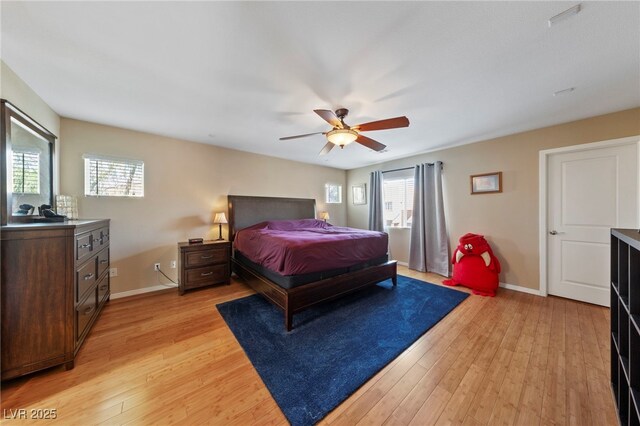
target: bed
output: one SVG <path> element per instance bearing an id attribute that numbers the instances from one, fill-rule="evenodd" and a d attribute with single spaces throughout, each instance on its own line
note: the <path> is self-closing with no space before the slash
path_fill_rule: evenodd
<path id="1" fill-rule="evenodd" d="M 392 280 L 394 287 L 397 282 L 397 262 L 388 260 L 386 253 L 386 234 L 384 252 L 380 251 L 380 240 L 375 244 L 375 248 L 363 248 L 362 234 L 371 232 L 354 230 L 346 239 L 356 239 L 358 244 L 340 246 L 339 242 L 329 243 L 339 234 L 351 232 L 345 228 L 326 225 L 315 219 L 315 199 L 241 196 L 230 196 L 228 197 L 229 217 L 229 239 L 234 243 L 232 270 L 258 293 L 284 311 L 285 330 L 291 331 L 293 323 L 293 315 L 311 306 L 349 294 L 388 279 Z M 283 249 L 273 248 L 276 235 L 296 230 L 300 223 L 304 229 L 296 237 L 299 241 L 291 242 L 294 248 Z M 319 248 L 303 251 L 302 247 L 312 243 L 313 239 L 321 239 Z M 319 262 L 322 253 L 330 253 L 337 263 Z M 285 250 L 284 259 L 275 259 L 278 250 Z M 349 260 L 344 256 L 350 251 L 356 251 L 355 258 Z M 254 240 L 263 240 L 261 248 L 252 246 Z M 262 254 L 258 259 L 252 250 Z M 264 262 L 265 258 L 272 261 Z"/>

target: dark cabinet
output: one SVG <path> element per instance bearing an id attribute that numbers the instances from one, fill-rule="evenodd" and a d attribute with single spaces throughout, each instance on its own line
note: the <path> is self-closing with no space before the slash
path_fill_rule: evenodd
<path id="1" fill-rule="evenodd" d="M 182 296 L 186 290 L 222 283 L 230 284 L 230 273 L 231 243 L 227 241 L 206 241 L 203 243 L 197 244 L 179 243 L 179 291 Z"/>
<path id="2" fill-rule="evenodd" d="M 611 383 L 620 422 L 623 426 L 640 426 L 640 234 L 637 230 L 621 229 L 612 229 L 611 234 L 611 303 L 610 307 L 611 317 Z"/>
<path id="3" fill-rule="evenodd" d="M 109 298 L 109 220 L 82 220 L 59 223 L 15 224 L 1 227 L 1 242 L 1 363 L 2 379 L 9 379 L 50 367 L 62 364 L 72 369 L 75 357 L 91 327 L 96 320 L 101 309 Z"/>

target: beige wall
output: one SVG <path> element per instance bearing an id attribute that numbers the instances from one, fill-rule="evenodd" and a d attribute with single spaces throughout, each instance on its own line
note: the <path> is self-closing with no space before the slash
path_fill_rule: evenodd
<path id="1" fill-rule="evenodd" d="M 0 98 L 7 100 L 34 119 L 41 125 L 58 137 L 60 136 L 60 116 L 46 103 L 19 77 L 4 62 L 0 60 Z M 59 185 L 59 156 L 55 154 L 54 159 L 54 194 L 58 193 Z M 60 147 L 60 140 L 57 140 L 53 151 L 57 154 Z"/>
<path id="2" fill-rule="evenodd" d="M 346 204 L 324 205 L 324 183 L 339 183 L 345 188 L 346 172 L 342 170 L 312 165 L 164 137 L 86 122 L 63 118 L 61 123 L 63 144 L 61 151 L 61 194 L 78 196 L 79 211 L 81 218 L 110 218 L 112 227 L 111 250 L 112 267 L 118 267 L 118 277 L 112 278 L 112 292 L 116 293 L 158 285 L 152 263 L 161 262 L 163 270 L 173 279 L 177 279 L 177 270 L 169 268 L 169 262 L 177 259 L 177 242 L 192 237 L 217 238 L 218 227 L 210 224 L 216 211 L 226 211 L 226 194 L 316 198 L 318 211 L 328 210 L 333 224 L 346 226 Z M 143 160 L 145 165 L 145 197 L 140 199 L 84 197 L 83 153 L 99 154 Z M 225 224 L 222 231 L 225 238 L 228 229 Z M 161 278 L 161 283 L 167 283 L 167 279 Z"/>
<path id="3" fill-rule="evenodd" d="M 376 168 L 384 170 L 439 160 L 445 162 L 444 183 L 448 225 L 451 245 L 455 246 L 459 236 L 467 232 L 487 234 L 503 264 L 501 281 L 534 289 L 539 288 L 538 255 L 538 154 L 539 150 L 605 140 L 640 134 L 640 108 L 629 110 L 411 157 L 349 171 L 310 165 L 68 119 L 62 119 L 23 81 L 4 62 L 0 61 L 0 96 L 9 100 L 59 137 L 56 148 L 56 161 L 62 171 L 54 181 L 55 193 L 78 195 L 81 217 L 111 218 L 113 231 L 112 254 L 113 266 L 119 268 L 119 276 L 112 281 L 114 293 L 157 285 L 152 264 L 158 260 L 173 279 L 177 272 L 168 268 L 168 261 L 176 259 L 176 242 L 194 236 L 213 237 L 218 230 L 210 225 L 212 212 L 224 210 L 226 194 L 310 197 L 318 199 L 318 210 L 329 210 L 333 224 L 367 228 L 367 205 L 352 205 L 350 185 L 368 182 L 368 173 Z M 144 199 L 102 198 L 83 197 L 83 153 L 95 153 L 145 160 L 146 193 Z M 503 170 L 504 192 L 500 194 L 470 196 L 468 175 Z M 346 204 L 324 206 L 324 184 L 329 182 L 343 184 Z M 393 257 L 406 261 L 407 230 L 400 230 L 390 245 Z"/>
<path id="4" fill-rule="evenodd" d="M 405 227 L 391 227 L 386 230 L 389 235 L 389 257 L 396 260 L 402 264 L 408 264 L 409 260 L 410 234 L 411 228 Z"/>
<path id="5" fill-rule="evenodd" d="M 0 97 L 6 99 L 26 113 L 51 132 L 56 136 L 60 136 L 60 117 L 19 77 L 0 59 Z"/>
<path id="6" fill-rule="evenodd" d="M 450 236 L 450 246 L 455 247 L 460 236 L 470 231 L 486 235 L 492 244 L 503 266 L 501 281 L 534 289 L 539 289 L 538 220 L 538 159 L 540 150 L 632 136 L 640 134 L 640 108 L 628 110 L 476 143 L 415 156 L 348 171 L 347 176 L 347 192 L 350 198 L 350 186 L 368 181 L 370 171 L 378 169 L 386 170 L 439 160 L 444 162 L 444 189 L 447 223 Z M 503 194 L 470 195 L 469 175 L 494 171 L 503 171 Z M 347 223 L 354 227 L 367 227 L 367 206 L 354 206 L 349 198 L 347 203 Z"/>

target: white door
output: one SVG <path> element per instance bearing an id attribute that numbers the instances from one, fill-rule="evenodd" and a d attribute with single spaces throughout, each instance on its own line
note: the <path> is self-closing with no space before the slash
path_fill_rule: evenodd
<path id="1" fill-rule="evenodd" d="M 550 155 L 548 165 L 548 213 L 547 217 L 548 277 L 548 293 L 555 295 L 605 306 L 609 306 L 610 276 L 610 228 L 638 228 L 638 147 L 636 142 L 626 145 Z"/>

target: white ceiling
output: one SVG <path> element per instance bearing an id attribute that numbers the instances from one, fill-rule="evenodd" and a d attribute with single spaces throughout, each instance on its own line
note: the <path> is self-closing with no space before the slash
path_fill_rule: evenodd
<path id="1" fill-rule="evenodd" d="M 549 28 L 546 20 L 577 3 L 569 2 L 249 2 L 2 2 L 1 58 L 58 113 L 63 116 L 300 161 L 348 169 L 444 147 L 462 144 L 634 107 L 640 106 L 640 2 L 585 2 L 582 12 Z M 282 136 L 329 130 L 329 126 L 313 113 L 313 108 L 350 108 L 348 124 L 405 115 L 411 120 L 410 128 L 366 133 L 389 147 L 382 155 L 355 144 L 321 157 L 316 156 L 325 143 L 322 135 L 290 141 L 277 141 Z M 554 97 L 553 92 L 575 86 L 573 93 Z"/>

